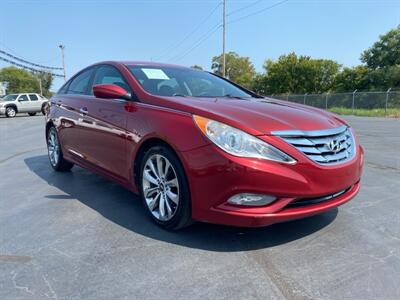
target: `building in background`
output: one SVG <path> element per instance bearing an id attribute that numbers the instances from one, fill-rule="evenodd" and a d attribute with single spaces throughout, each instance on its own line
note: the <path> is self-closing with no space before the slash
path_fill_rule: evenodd
<path id="1" fill-rule="evenodd" d="M 2 97 L 6 95 L 6 91 L 8 86 L 8 82 L 0 82 L 0 97 Z"/>

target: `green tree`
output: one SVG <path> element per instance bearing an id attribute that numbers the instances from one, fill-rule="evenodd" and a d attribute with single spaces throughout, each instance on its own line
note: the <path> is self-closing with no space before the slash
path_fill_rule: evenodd
<path id="1" fill-rule="evenodd" d="M 353 68 L 345 68 L 336 76 L 335 81 L 335 91 L 340 92 L 346 92 L 353 91 L 356 89 L 360 90 L 364 90 L 369 89 L 370 85 L 370 75 L 371 71 L 367 67 L 363 66 L 357 66 Z"/>
<path id="2" fill-rule="evenodd" d="M 9 82 L 7 93 L 37 92 L 39 91 L 39 85 L 37 79 L 30 73 L 24 70 L 13 67 L 7 67 L 0 70 L 0 81 L 4 81 Z"/>
<path id="3" fill-rule="evenodd" d="M 366 64 L 368 68 L 375 69 L 382 68 L 390 66 L 400 65 L 400 25 L 396 28 L 391 30 L 385 34 L 380 36 L 379 40 L 370 48 L 363 52 L 361 56 L 361 61 Z"/>
<path id="4" fill-rule="evenodd" d="M 293 93 L 323 93 L 332 89 L 335 82 L 335 78 L 339 71 L 341 66 L 335 61 L 323 59 L 313 59 L 308 56 L 297 56 L 294 52 L 287 55 L 280 56 L 277 61 L 267 60 L 264 65 L 265 73 L 262 78 L 258 78 L 255 82 L 259 84 L 254 88 L 258 92 L 263 91 L 268 94 Z"/>
<path id="5" fill-rule="evenodd" d="M 34 93 L 40 93 L 40 87 L 39 80 L 41 80 L 43 93 L 46 97 L 51 95 L 50 89 L 52 84 L 53 78 L 51 74 L 45 72 L 41 72 L 37 74 L 33 74 L 25 70 L 14 67 L 7 67 L 0 69 L 0 81 L 4 81 L 9 82 L 7 93 L 23 93 L 27 92 Z"/>
<path id="6" fill-rule="evenodd" d="M 400 66 L 391 66 L 379 69 L 370 69 L 364 66 L 357 66 L 353 68 L 344 68 L 342 72 L 337 75 L 335 82 L 335 91 L 340 92 L 345 92 L 352 91 L 356 89 L 361 90 L 377 90 L 379 91 L 386 90 L 389 88 L 393 88 L 400 87 Z"/>
<path id="7" fill-rule="evenodd" d="M 249 57 L 242 57 L 234 52 L 230 52 L 226 54 L 226 74 L 229 79 L 236 83 L 245 87 L 250 88 L 253 86 L 253 80 L 256 75 L 255 69 Z M 215 74 L 222 76 L 223 60 L 223 56 L 221 55 L 212 58 L 212 69 Z"/>
<path id="8" fill-rule="evenodd" d="M 46 72 L 41 72 L 36 75 L 39 81 L 40 80 L 41 80 L 43 95 L 47 97 L 50 97 L 54 94 L 50 91 L 53 81 L 53 77 L 50 73 Z"/>

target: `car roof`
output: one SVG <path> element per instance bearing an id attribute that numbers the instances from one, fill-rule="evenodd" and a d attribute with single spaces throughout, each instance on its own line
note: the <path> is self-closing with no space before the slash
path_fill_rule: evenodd
<path id="1" fill-rule="evenodd" d="M 96 63 L 96 65 L 101 64 L 121 64 L 127 66 L 135 66 L 154 67 L 169 67 L 186 69 L 190 69 L 190 68 L 182 66 L 172 64 L 160 63 L 156 62 L 140 61 L 106 61 L 102 62 Z"/>

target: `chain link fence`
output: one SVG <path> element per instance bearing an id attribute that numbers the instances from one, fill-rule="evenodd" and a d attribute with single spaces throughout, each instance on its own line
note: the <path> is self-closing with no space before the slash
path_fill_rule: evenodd
<path id="1" fill-rule="evenodd" d="M 381 115 L 389 116 L 394 115 L 400 115 L 400 91 L 394 91 L 390 89 L 387 91 L 378 91 L 368 92 L 358 91 L 343 93 L 310 94 L 290 94 L 272 95 L 269 97 L 309 105 L 315 107 L 339 112 L 342 111 L 349 113 L 355 114 L 360 110 L 368 111 L 369 110 L 377 112 Z"/>

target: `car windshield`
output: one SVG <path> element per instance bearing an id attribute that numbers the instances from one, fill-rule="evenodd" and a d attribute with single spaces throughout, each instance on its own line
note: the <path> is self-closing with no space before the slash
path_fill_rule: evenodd
<path id="1" fill-rule="evenodd" d="M 253 96 L 223 79 L 204 71 L 175 67 L 158 67 L 136 66 L 128 66 L 131 72 L 144 89 L 150 94 L 162 96 L 179 96 L 183 97 L 187 96 L 196 97 L 218 97 L 249 98 Z"/>
<path id="2" fill-rule="evenodd" d="M 3 98 L 0 98 L 0 100 L 5 101 L 15 101 L 18 96 L 19 95 L 13 94 L 9 94 L 11 95 L 7 95 Z"/>

